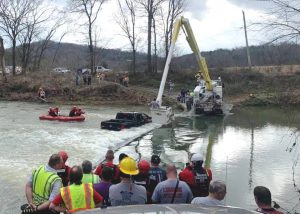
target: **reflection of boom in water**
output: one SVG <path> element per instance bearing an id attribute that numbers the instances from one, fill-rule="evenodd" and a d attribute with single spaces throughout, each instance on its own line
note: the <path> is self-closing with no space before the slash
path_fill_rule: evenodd
<path id="1" fill-rule="evenodd" d="M 211 161 L 212 155 L 212 148 L 215 142 L 214 139 L 211 134 L 209 134 L 208 139 L 207 151 L 206 152 L 205 165 L 203 165 L 207 168 L 210 168 Z"/>
<path id="2" fill-rule="evenodd" d="M 196 129 L 205 130 L 207 134 L 208 141 L 205 157 L 206 155 L 204 167 L 210 168 L 212 156 L 212 152 L 213 146 L 217 141 L 218 143 L 218 133 L 223 133 L 223 122 L 224 118 L 216 117 L 208 117 L 204 116 L 204 117 L 197 118 L 193 118 L 193 128 Z"/>

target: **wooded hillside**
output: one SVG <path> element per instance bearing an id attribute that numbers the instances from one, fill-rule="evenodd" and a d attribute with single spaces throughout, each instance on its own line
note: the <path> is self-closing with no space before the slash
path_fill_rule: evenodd
<path id="1" fill-rule="evenodd" d="M 42 62 L 41 70 L 49 71 L 55 67 L 65 67 L 69 69 L 74 69 L 88 67 L 88 50 L 86 46 L 75 44 L 50 42 L 45 52 Z M 285 65 L 300 64 L 300 45 L 284 43 L 279 45 L 273 45 L 251 46 L 250 51 L 253 66 L 278 65 Z M 206 59 L 207 63 L 210 68 L 239 67 L 247 66 L 246 52 L 245 48 L 237 48 L 232 50 L 222 49 L 206 52 L 202 52 L 202 54 Z M 131 52 L 123 51 L 116 49 L 96 48 L 95 50 L 96 56 L 96 65 L 102 65 L 117 71 L 126 71 L 130 70 L 131 60 Z M 174 57 L 172 61 L 171 69 L 175 71 L 185 69 L 196 69 L 198 68 L 196 60 L 193 54 L 189 54 L 178 57 Z M 146 63 L 147 57 L 145 53 L 137 53 L 137 71 L 142 72 L 146 70 Z M 7 65 L 11 65 L 11 50 L 7 49 L 6 55 Z M 159 58 L 159 70 L 162 70 L 164 66 L 164 58 Z M 20 62 L 20 58 L 17 57 L 17 62 Z"/>

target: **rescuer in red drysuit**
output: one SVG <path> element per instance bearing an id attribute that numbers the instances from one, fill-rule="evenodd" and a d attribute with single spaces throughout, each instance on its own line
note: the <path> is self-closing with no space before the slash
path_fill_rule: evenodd
<path id="1" fill-rule="evenodd" d="M 202 166 L 203 162 L 203 158 L 201 154 L 194 154 L 191 159 L 191 162 L 183 171 L 179 173 L 179 179 L 186 182 L 188 184 L 192 191 L 194 197 L 204 197 L 208 196 L 209 192 L 209 186 L 210 182 L 212 179 L 212 173 L 210 169 L 207 169 Z"/>

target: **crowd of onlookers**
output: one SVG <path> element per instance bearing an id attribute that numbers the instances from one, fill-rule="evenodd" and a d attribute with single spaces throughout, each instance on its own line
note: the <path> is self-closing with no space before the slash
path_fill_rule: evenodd
<path id="1" fill-rule="evenodd" d="M 100 83 L 100 81 L 112 81 L 120 84 L 126 87 L 130 86 L 129 85 L 129 77 L 128 73 L 122 73 L 124 74 L 118 73 L 116 73 L 113 79 L 109 79 L 108 74 L 107 72 L 97 72 L 95 76 L 96 80 L 98 80 L 98 83 Z M 79 86 L 81 81 L 83 81 L 83 85 L 91 85 L 92 83 L 92 73 L 90 69 L 77 69 L 75 73 L 75 85 L 78 86 Z"/>
<path id="2" fill-rule="evenodd" d="M 62 151 L 51 156 L 47 165 L 38 167 L 28 178 L 26 186 L 26 195 L 28 203 L 22 207 L 23 213 L 32 213 L 36 212 L 43 213 L 63 212 L 68 213 L 100 207 L 157 203 L 164 204 L 182 204 L 187 203 L 198 204 L 208 206 L 225 206 L 223 201 L 227 192 L 226 185 L 223 181 L 217 180 L 212 180 L 212 171 L 203 167 L 203 158 L 201 154 L 194 154 L 184 169 L 178 174 L 176 167 L 172 164 L 167 164 L 164 170 L 160 165 L 161 161 L 159 155 L 152 155 L 150 163 L 146 160 L 142 160 L 137 163 L 134 159 L 123 153 L 119 154 L 119 165 L 114 164 L 114 151 L 108 150 L 105 157 L 105 161 L 99 164 L 94 170 L 91 162 L 87 160 L 83 161 L 81 166 L 77 166 L 69 167 L 66 163 L 68 156 L 66 152 Z M 258 207 L 257 211 L 263 213 L 279 214 L 280 212 L 271 207 L 271 193 L 266 187 L 258 186 L 254 188 L 254 195 L 256 203 Z"/>

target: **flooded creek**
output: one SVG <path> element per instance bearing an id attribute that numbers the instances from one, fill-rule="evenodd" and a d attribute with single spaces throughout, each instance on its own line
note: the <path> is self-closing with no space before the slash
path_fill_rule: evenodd
<path id="1" fill-rule="evenodd" d="M 259 108 L 245 108 L 225 117 L 209 117 L 201 116 L 194 117 L 187 114 L 176 114 L 176 119 L 172 125 L 163 127 L 153 124 L 149 124 L 141 127 L 115 132 L 100 129 L 100 122 L 107 119 L 113 118 L 118 111 L 143 111 L 147 113 L 148 109 L 134 106 L 122 107 L 85 107 L 86 115 L 86 121 L 81 123 L 68 123 L 48 121 L 39 121 L 38 116 L 46 113 L 49 106 L 15 102 L 0 102 L 0 160 L 0 195 L 1 213 L 19 213 L 19 206 L 26 201 L 24 190 L 27 177 L 36 166 L 46 163 L 50 155 L 61 150 L 66 150 L 69 155 L 68 165 L 80 164 L 83 160 L 87 159 L 95 163 L 102 159 L 108 148 L 117 149 L 116 158 L 120 152 L 124 152 L 138 159 L 145 159 L 149 160 L 152 154 L 159 154 L 164 163 L 175 163 L 179 170 L 183 168 L 188 160 L 191 153 L 201 153 L 205 158 L 205 164 L 212 169 L 214 179 L 223 180 L 227 183 L 227 195 L 225 201 L 227 205 L 236 206 L 251 210 L 255 208 L 253 193 L 253 188 L 258 185 L 267 186 L 271 190 L 273 199 L 284 208 L 290 211 L 300 211 L 299 199 L 300 195 L 294 187 L 293 178 L 299 186 L 300 166 L 296 165 L 293 176 L 293 165 L 299 155 L 300 115 L 300 111 L 295 109 Z M 60 109 L 66 113 L 71 106 L 64 106 Z"/>

